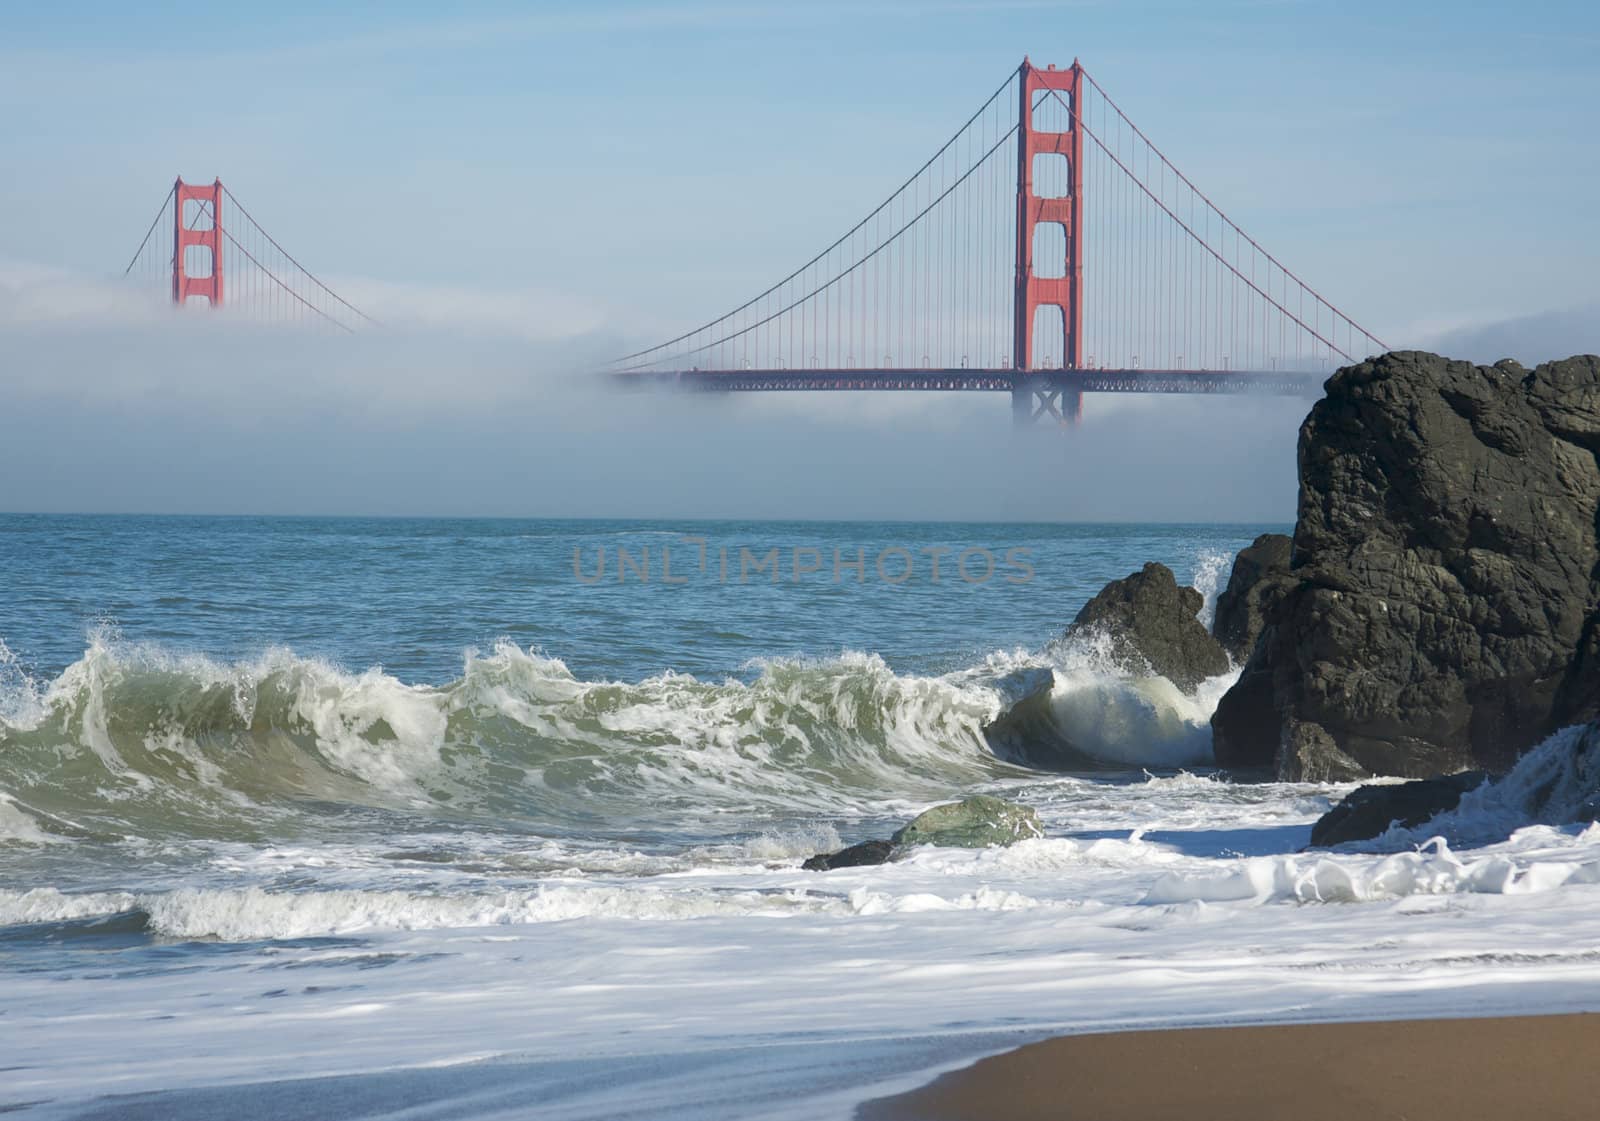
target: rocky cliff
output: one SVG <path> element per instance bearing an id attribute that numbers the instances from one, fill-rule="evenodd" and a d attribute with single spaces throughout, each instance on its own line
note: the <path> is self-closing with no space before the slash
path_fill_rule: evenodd
<path id="1" fill-rule="evenodd" d="M 1232 567 L 1227 585 L 1217 596 L 1212 633 L 1234 661 L 1240 663 L 1247 660 L 1265 627 L 1266 620 L 1289 583 L 1292 540 L 1287 535 L 1270 533 L 1258 536 L 1252 544 L 1239 552 Z"/>
<path id="2" fill-rule="evenodd" d="M 1421 776 L 1477 767 L 1500 771 L 1554 728 L 1591 716 L 1600 702 L 1600 459 L 1600 357 L 1579 357 L 1527 370 L 1510 361 L 1486 368 L 1419 352 L 1397 352 L 1337 372 L 1302 427 L 1299 443 L 1300 500 L 1289 575 L 1264 612 L 1264 626 L 1241 676 L 1212 718 L 1217 762 L 1230 767 L 1272 766 L 1285 779 L 1340 779 L 1372 774 Z"/>

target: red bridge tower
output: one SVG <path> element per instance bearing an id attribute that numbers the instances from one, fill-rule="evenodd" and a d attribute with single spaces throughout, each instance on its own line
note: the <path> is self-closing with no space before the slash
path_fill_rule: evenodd
<path id="1" fill-rule="evenodd" d="M 196 186 L 187 184 L 179 177 L 174 187 L 174 248 L 172 270 L 172 294 L 174 303 L 182 306 L 191 295 L 205 297 L 212 307 L 221 307 L 224 297 L 224 285 L 221 212 L 223 188 L 219 178 L 208 186 Z M 190 275 L 187 270 L 186 251 L 191 245 L 209 249 L 211 269 L 208 275 Z M 191 200 L 198 202 L 201 208 L 188 229 L 184 222 L 184 204 Z M 208 217 L 209 225 L 202 227 L 201 222 Z"/>
<path id="2" fill-rule="evenodd" d="M 1019 72 L 1020 106 L 1018 132 L 1016 279 L 1015 283 L 1013 366 L 1023 376 L 1035 369 L 1033 345 L 1036 311 L 1043 306 L 1060 310 L 1063 322 L 1063 368 L 1076 370 L 1082 367 L 1083 304 L 1083 134 L 1079 119 L 1084 73 L 1077 59 L 1067 71 L 1035 68 L 1025 57 Z M 1075 423 L 1081 415 L 1081 390 L 1062 387 L 1061 383 L 1018 376 L 1012 404 L 1019 419 L 1051 415 L 1067 423 Z M 1054 224 L 1062 227 L 1065 245 L 1065 270 L 1061 277 L 1035 276 L 1033 259 L 1037 226 Z M 1036 155 L 1062 155 L 1068 164 L 1066 194 L 1056 197 L 1040 197 L 1034 193 L 1033 170 Z M 1033 126 L 1037 92 L 1054 90 L 1070 107 L 1066 132 L 1043 132 Z"/>

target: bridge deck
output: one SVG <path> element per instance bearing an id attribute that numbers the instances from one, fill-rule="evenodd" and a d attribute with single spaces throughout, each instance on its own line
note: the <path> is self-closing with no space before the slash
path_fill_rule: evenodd
<path id="1" fill-rule="evenodd" d="M 1241 370 L 1067 369 L 1022 371 L 1002 368 L 905 368 L 897 369 L 798 369 L 782 370 L 730 369 L 645 370 L 611 374 L 619 384 L 637 387 L 677 387 L 710 392 L 837 391 L 941 391 L 1008 392 L 1040 385 L 1083 392 L 1142 393 L 1267 394 L 1285 396 L 1314 396 L 1320 393 L 1326 375 L 1317 373 Z"/>

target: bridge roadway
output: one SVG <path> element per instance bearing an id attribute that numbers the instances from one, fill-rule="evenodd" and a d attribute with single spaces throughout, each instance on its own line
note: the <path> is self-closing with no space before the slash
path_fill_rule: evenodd
<path id="1" fill-rule="evenodd" d="M 1291 396 L 1317 396 L 1327 375 L 1302 372 L 1237 370 L 1103 369 L 1038 369 L 1027 371 L 1006 368 L 690 369 L 680 370 L 644 370 L 612 373 L 616 383 L 641 387 L 676 387 L 713 392 L 831 391 L 950 391 L 1017 392 L 1037 387 L 1069 392 L 1242 394 L 1251 393 Z"/>

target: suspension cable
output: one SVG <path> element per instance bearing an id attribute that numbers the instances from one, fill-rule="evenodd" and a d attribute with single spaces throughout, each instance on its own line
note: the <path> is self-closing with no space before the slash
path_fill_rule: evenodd
<path id="1" fill-rule="evenodd" d="M 157 211 L 155 217 L 136 251 L 122 275 L 126 277 L 139 259 L 165 212 L 168 204 L 172 199 L 176 190 L 177 185 L 175 181 Z"/>
<path id="2" fill-rule="evenodd" d="M 717 339 L 683 352 L 684 357 L 711 349 L 762 327 L 851 275 L 917 223 L 947 197 L 1004 145 L 1018 129 L 1014 124 L 980 159 L 914 216 L 880 244 L 840 273 L 792 302 L 761 319 Z M 620 373 L 644 368 L 651 363 L 644 362 L 621 368 Z M 632 356 L 636 358 L 661 348 L 655 347 Z M 708 327 L 722 320 L 714 320 Z"/>
<path id="3" fill-rule="evenodd" d="M 279 244 L 272 237 L 253 217 L 225 185 L 222 190 L 231 203 L 238 208 L 262 236 L 290 262 L 315 284 L 335 300 L 373 326 L 383 326 L 380 322 L 363 312 L 330 288 L 301 264 Z"/>
<path id="4" fill-rule="evenodd" d="M 666 341 L 621 357 L 615 361 L 619 365 L 673 346 L 709 329 L 744 311 L 778 290 L 816 264 L 849 239 L 889 205 L 939 159 L 1011 84 L 1018 71 L 1013 71 L 966 122 L 914 173 L 864 218 L 825 249 L 784 278 L 732 310 L 696 328 Z"/>
<path id="5" fill-rule="evenodd" d="M 1270 254 L 1223 212 L 1178 168 L 1164 154 L 1116 104 L 1086 69 L 1082 73 L 1098 94 L 1122 120 L 1176 176 L 1240 236 L 1283 273 L 1325 305 L 1335 314 L 1381 348 L 1387 350 L 1387 345 L 1358 324 Z"/>
<path id="6" fill-rule="evenodd" d="M 306 300 L 269 270 L 235 238 L 229 230 L 223 228 L 222 232 L 229 242 L 266 276 L 302 305 L 330 323 L 347 333 L 354 333 L 350 327 L 334 318 Z"/>
<path id="7" fill-rule="evenodd" d="M 1354 361 L 1348 353 L 1327 339 L 1276 300 L 1198 236 L 1192 228 L 1180 218 L 1108 148 L 1080 116 L 1078 125 L 1148 198 L 1172 220 L 1214 257 L 1240 281 L 1328 348 L 1349 361 Z M 1366 335 L 1376 342 L 1375 336 Z M 1236 233 L 1242 232 L 1234 225 Z"/>

